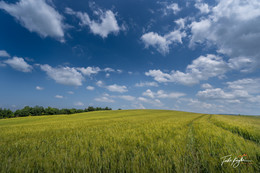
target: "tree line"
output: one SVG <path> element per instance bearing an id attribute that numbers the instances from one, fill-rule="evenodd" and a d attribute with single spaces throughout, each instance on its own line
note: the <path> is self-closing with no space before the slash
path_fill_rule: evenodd
<path id="1" fill-rule="evenodd" d="M 31 106 L 26 106 L 22 109 L 19 109 L 15 111 L 14 112 L 9 109 L 4 109 L 0 108 L 0 119 L 4 118 L 21 117 L 32 116 L 51 115 L 67 114 L 71 114 L 78 113 L 95 111 L 108 110 L 112 110 L 111 108 L 107 107 L 103 108 L 99 107 L 95 107 L 89 106 L 88 108 L 82 109 L 74 109 L 76 108 L 68 109 L 65 108 L 61 109 L 49 107 L 45 108 L 41 106 L 29 107 Z"/>

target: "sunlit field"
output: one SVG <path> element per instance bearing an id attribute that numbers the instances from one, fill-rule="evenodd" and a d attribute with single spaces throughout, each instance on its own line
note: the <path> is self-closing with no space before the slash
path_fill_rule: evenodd
<path id="1" fill-rule="evenodd" d="M 154 110 L 122 110 L 118 111 L 101 111 L 67 115 L 39 116 L 19 118 L 4 119 L 0 120 L 0 172 L 240 172 L 259 172 L 260 160 L 260 117 L 248 116 L 210 115 L 174 111 Z M 230 155 L 231 159 L 237 158 L 244 153 L 243 159 L 248 161 L 243 161 L 238 165 L 232 165 L 232 162 L 226 162 L 222 164 L 224 156 Z"/>

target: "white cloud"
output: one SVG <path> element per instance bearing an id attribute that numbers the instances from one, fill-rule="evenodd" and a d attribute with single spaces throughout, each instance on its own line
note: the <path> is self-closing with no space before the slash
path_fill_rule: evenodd
<path id="1" fill-rule="evenodd" d="M 166 93 L 166 92 L 162 90 L 158 90 L 156 93 L 151 91 L 149 88 L 147 91 L 146 89 L 145 93 L 144 91 L 142 95 L 145 96 L 152 98 L 164 98 L 177 99 L 177 98 L 185 96 L 186 94 L 178 92 L 174 92 Z"/>
<path id="2" fill-rule="evenodd" d="M 200 91 L 197 93 L 197 97 L 201 99 L 210 100 L 215 100 L 219 101 L 223 103 L 241 103 L 256 102 L 257 98 L 259 98 L 260 90 L 260 78 L 244 78 L 246 79 L 242 79 L 231 82 L 226 82 L 227 88 L 222 89 L 220 88 L 215 88 L 205 89 L 204 91 Z"/>
<path id="3" fill-rule="evenodd" d="M 102 38 L 106 38 L 110 33 L 116 34 L 120 31 L 120 27 L 119 27 L 115 16 L 117 16 L 110 10 L 108 10 L 104 12 L 100 9 L 93 14 L 96 14 L 99 18 L 99 22 L 97 22 L 93 20 L 92 21 L 87 13 L 77 12 L 76 12 L 69 8 L 66 8 L 66 13 L 71 15 L 75 15 L 79 18 L 81 22 L 80 25 L 83 26 L 89 26 L 90 29 L 93 34 L 101 36 Z"/>
<path id="4" fill-rule="evenodd" d="M 205 35 L 209 35 L 210 31 L 211 23 L 209 19 L 204 19 L 198 22 L 193 22 L 190 24 L 192 35 L 190 42 L 190 47 L 192 47 L 196 44 L 194 43 L 201 43 L 205 41 Z"/>
<path id="5" fill-rule="evenodd" d="M 86 89 L 91 91 L 95 89 L 95 87 L 91 86 L 87 86 Z"/>
<path id="6" fill-rule="evenodd" d="M 10 57 L 10 55 L 4 50 L 0 50 L 0 57 Z"/>
<path id="7" fill-rule="evenodd" d="M 210 84 L 206 83 L 205 83 L 201 85 L 201 88 L 206 89 L 212 89 L 213 88 Z"/>
<path id="8" fill-rule="evenodd" d="M 48 36 L 51 37 L 55 38 L 61 41 L 64 41 L 63 36 L 64 38 L 64 25 L 62 22 L 63 18 L 53 7 L 48 4 L 47 4 L 45 0 L 20 0 L 20 1 L 14 4 L 9 4 L 3 1 L 0 1 L 0 9 L 2 9 L 9 13 L 11 15 L 17 20 L 21 23 L 21 25 L 28 29 L 31 32 L 35 32 L 39 34 L 40 36 L 44 38 Z"/>
<path id="9" fill-rule="evenodd" d="M 154 78 L 155 81 L 156 79 L 156 81 L 161 83 L 162 82 L 167 82 L 171 81 L 171 77 L 172 78 L 170 74 L 164 73 L 160 70 L 149 70 L 149 72 L 145 72 L 146 77 L 147 76 L 150 76 Z"/>
<path id="10" fill-rule="evenodd" d="M 105 88 L 110 91 L 112 92 L 116 92 L 123 93 L 128 91 L 127 87 L 123 85 L 123 86 L 115 84 L 111 85 L 105 85 L 102 81 L 98 81 L 96 84 L 97 86 Z"/>
<path id="11" fill-rule="evenodd" d="M 179 27 L 179 29 L 184 29 L 185 27 L 186 18 L 180 18 L 177 20 L 175 20 L 175 22 Z"/>
<path id="12" fill-rule="evenodd" d="M 117 96 L 118 98 L 129 101 L 134 101 L 135 99 L 135 97 L 128 95 L 120 95 L 122 96 Z"/>
<path id="13" fill-rule="evenodd" d="M 44 65 L 40 65 L 41 69 L 46 72 L 49 77 L 57 82 L 57 83 L 65 85 L 80 86 L 82 85 L 82 80 L 83 82 L 84 78 L 81 73 L 76 70 L 76 68 L 66 67 L 60 67 L 54 68 L 46 64 Z"/>
<path id="14" fill-rule="evenodd" d="M 246 57 L 235 57 L 237 58 L 233 58 L 229 59 L 228 64 L 231 69 L 236 70 L 241 70 L 239 71 L 247 73 L 250 72 L 254 70 L 254 68 L 253 68 L 257 62 L 256 63 L 255 59 L 250 58 Z"/>
<path id="15" fill-rule="evenodd" d="M 154 98 L 155 97 L 153 92 L 149 89 L 148 88 L 145 92 L 144 91 L 142 95 L 145 96 L 152 98 Z"/>
<path id="16" fill-rule="evenodd" d="M 26 62 L 25 62 L 23 58 L 16 57 L 12 57 L 14 58 L 6 60 L 3 62 L 9 65 L 14 69 L 18 71 L 27 72 L 31 72 L 33 68 L 33 67 Z"/>
<path id="17" fill-rule="evenodd" d="M 152 32 L 151 32 L 144 34 L 141 38 L 141 39 L 144 43 L 146 48 L 149 48 L 147 47 L 151 46 L 157 49 L 160 53 L 165 54 L 169 52 L 169 48 L 166 38 L 162 37 L 164 36 L 157 35 L 159 34 Z"/>
<path id="18" fill-rule="evenodd" d="M 95 101 L 100 102 L 112 103 L 115 102 L 114 100 L 109 98 L 106 96 L 101 96 L 103 97 L 95 98 Z"/>
<path id="19" fill-rule="evenodd" d="M 126 92 L 128 91 L 126 86 L 122 86 L 115 84 L 111 85 L 109 85 L 105 87 L 107 89 L 112 92 L 117 92 L 121 93 Z"/>
<path id="20" fill-rule="evenodd" d="M 251 94 L 260 93 L 260 78 L 244 78 L 246 79 L 242 79 L 231 82 L 227 82 L 228 88 L 235 90 L 244 90 Z"/>
<path id="21" fill-rule="evenodd" d="M 181 7 L 180 9 L 177 3 L 173 3 L 169 5 L 166 7 L 166 8 L 173 11 L 174 14 L 177 14 L 180 10 L 181 12 Z"/>
<path id="22" fill-rule="evenodd" d="M 195 7 L 200 10 L 201 13 L 205 13 L 206 14 L 210 12 L 210 8 L 209 8 L 208 4 L 204 3 L 197 3 L 196 2 Z"/>
<path id="23" fill-rule="evenodd" d="M 144 104 L 138 104 L 136 105 L 137 104 L 133 105 L 134 108 L 139 109 L 147 109 L 142 105 Z"/>
<path id="24" fill-rule="evenodd" d="M 36 86 L 36 90 L 43 90 L 45 88 L 38 86 Z"/>
<path id="25" fill-rule="evenodd" d="M 149 99 L 142 97 L 138 97 L 138 100 L 145 103 L 151 104 L 155 106 L 159 107 L 163 106 L 163 103 L 158 99 Z"/>
<path id="26" fill-rule="evenodd" d="M 201 110 L 205 109 L 209 109 L 207 110 L 212 109 L 210 110 L 214 109 L 218 108 L 218 109 L 222 107 L 214 104 L 213 104 L 202 102 L 198 100 L 194 99 L 190 99 L 188 105 L 193 107 L 198 108 Z"/>
<path id="27" fill-rule="evenodd" d="M 164 55 L 168 53 L 169 53 L 169 46 L 174 43 L 178 43 L 182 44 L 182 38 L 185 37 L 186 37 L 186 33 L 179 30 L 175 30 L 163 36 L 160 35 L 154 32 L 144 33 L 146 34 L 142 35 L 141 39 L 144 43 L 145 44 L 145 48 L 147 48 L 151 46 L 157 49 L 157 51 Z"/>
<path id="28" fill-rule="evenodd" d="M 138 101 L 139 100 L 143 102 L 148 102 L 150 101 L 146 98 L 142 97 L 138 97 Z"/>
<path id="29" fill-rule="evenodd" d="M 123 71 L 124 70 L 117 69 L 117 73 L 121 74 Z"/>
<path id="30" fill-rule="evenodd" d="M 194 21 L 190 26 L 192 35 L 190 45 L 193 46 L 197 43 L 206 43 L 209 45 L 217 46 L 219 52 L 224 54 L 231 58 L 232 63 L 234 68 L 239 68 L 242 64 L 243 61 L 246 61 L 246 65 L 250 64 L 251 66 L 256 67 L 260 65 L 260 50 L 258 45 L 260 45 L 260 1 L 253 0 L 251 1 L 247 0 L 242 2 L 237 0 L 219 0 L 217 5 L 212 8 L 212 13 L 206 17 L 205 16 L 198 21 Z M 235 61 L 239 61 L 237 65 Z M 242 59 L 238 57 L 245 57 Z"/>
<path id="31" fill-rule="evenodd" d="M 72 91 L 68 91 L 68 95 L 69 94 L 73 95 L 75 93 Z"/>
<path id="32" fill-rule="evenodd" d="M 138 87 L 158 87 L 158 84 L 155 82 L 139 82 L 141 83 L 136 83 L 135 86 Z"/>
<path id="33" fill-rule="evenodd" d="M 115 72 L 115 70 L 111 68 L 108 67 L 103 70 L 106 72 Z"/>
<path id="34" fill-rule="evenodd" d="M 163 90 L 159 90 L 156 94 L 157 97 L 160 98 L 173 98 L 174 99 L 185 96 L 186 94 L 178 92 L 165 93 Z"/>
<path id="35" fill-rule="evenodd" d="M 55 98 L 59 99 L 63 99 L 64 97 L 60 95 L 56 95 Z"/>
<path id="36" fill-rule="evenodd" d="M 77 102 L 73 104 L 76 106 L 84 106 L 84 103 L 80 102 Z"/>
<path id="37" fill-rule="evenodd" d="M 155 81 L 162 82 L 174 82 L 179 83 L 185 85 L 193 85 L 198 83 L 202 80 L 206 80 L 212 77 L 214 77 L 218 76 L 218 77 L 222 76 L 227 72 L 229 68 L 226 62 L 224 62 L 222 58 L 211 54 L 206 55 L 208 56 L 201 56 L 198 58 L 192 61 L 192 64 L 188 65 L 185 73 L 180 71 L 174 71 L 174 70 L 170 73 L 165 73 L 160 70 L 149 70 L 149 72 L 146 72 L 145 75 L 153 77 Z"/>
<path id="38" fill-rule="evenodd" d="M 203 91 L 199 91 L 197 94 L 197 95 L 199 98 L 208 99 L 234 99 L 234 95 L 230 94 L 232 93 L 228 93 L 224 92 L 221 88 L 215 88 L 213 89 L 207 89 Z"/>
<path id="39" fill-rule="evenodd" d="M 98 67 L 89 67 L 85 68 L 81 67 L 82 68 L 77 68 L 77 70 L 81 72 L 83 75 L 90 76 L 93 74 L 97 74 L 102 70 Z"/>
<path id="40" fill-rule="evenodd" d="M 99 80 L 100 81 L 97 81 L 96 85 L 99 87 L 103 87 L 104 85 L 104 83 L 103 82 Z"/>

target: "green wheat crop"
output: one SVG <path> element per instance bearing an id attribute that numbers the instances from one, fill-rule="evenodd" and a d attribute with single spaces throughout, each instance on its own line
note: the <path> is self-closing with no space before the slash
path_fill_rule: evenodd
<path id="1" fill-rule="evenodd" d="M 260 118 L 256 117 L 215 115 L 208 115 L 174 111 L 152 110 L 121 110 L 119 111 L 103 111 L 65 115 L 30 117 L 7 119 L 0 120 L 0 172 L 96 172 L 196 172 L 259 172 L 260 154 Z M 251 164 L 240 164 L 237 168 L 233 168 L 230 163 L 226 163 L 221 166 L 222 161 L 221 157 L 228 155 L 237 156 L 246 153 Z"/>

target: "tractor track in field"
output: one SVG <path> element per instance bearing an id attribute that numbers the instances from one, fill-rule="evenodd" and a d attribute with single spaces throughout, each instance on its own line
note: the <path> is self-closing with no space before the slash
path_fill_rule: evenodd
<path id="1" fill-rule="evenodd" d="M 197 145 L 197 143 L 194 136 L 195 132 L 193 124 L 200 119 L 207 115 L 208 114 L 204 114 L 200 116 L 196 118 L 195 118 L 187 124 L 188 128 L 187 141 L 188 141 L 186 146 L 187 148 L 187 152 L 185 155 L 187 156 L 186 159 L 188 169 L 183 171 L 186 172 L 199 172 L 203 171 L 202 167 L 203 167 L 200 162 L 200 154 Z"/>
<path id="2" fill-rule="evenodd" d="M 244 140 L 253 142 L 254 143 L 259 146 L 260 146 L 259 140 L 255 139 L 250 136 L 248 132 L 247 133 L 239 131 L 238 129 L 236 130 L 235 131 L 228 128 L 226 128 L 218 124 L 213 122 L 210 120 L 212 117 L 212 115 L 210 115 L 208 119 L 208 122 L 213 125 L 222 129 L 231 133 L 239 136 L 243 138 Z"/>

